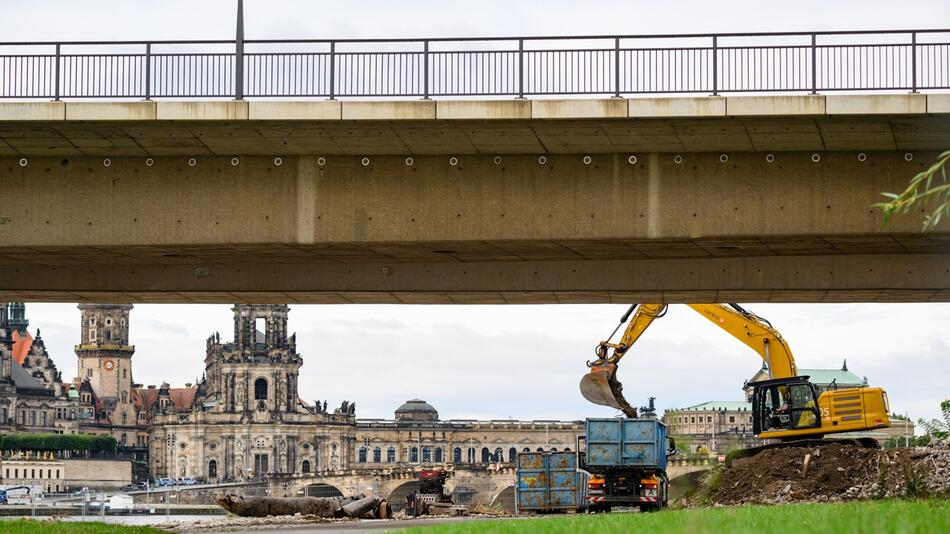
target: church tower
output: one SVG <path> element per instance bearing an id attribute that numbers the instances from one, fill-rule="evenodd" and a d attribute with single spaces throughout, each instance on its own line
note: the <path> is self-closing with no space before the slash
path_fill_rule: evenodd
<path id="1" fill-rule="evenodd" d="M 79 380 L 83 381 L 88 380 L 97 397 L 101 400 L 104 409 L 114 425 L 131 426 L 136 425 L 136 414 L 132 397 L 132 374 L 131 359 L 135 349 L 129 342 L 129 315 L 133 305 L 97 304 L 80 304 L 81 318 L 81 344 L 74 346 L 78 358 Z"/>

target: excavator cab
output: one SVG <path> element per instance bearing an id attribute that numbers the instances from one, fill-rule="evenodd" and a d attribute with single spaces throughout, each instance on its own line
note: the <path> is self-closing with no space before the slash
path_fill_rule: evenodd
<path id="1" fill-rule="evenodd" d="M 752 402 L 753 432 L 758 435 L 765 433 L 782 432 L 821 427 L 821 421 L 818 403 L 819 392 L 807 375 L 793 377 L 767 380 L 750 383 L 753 388 Z"/>

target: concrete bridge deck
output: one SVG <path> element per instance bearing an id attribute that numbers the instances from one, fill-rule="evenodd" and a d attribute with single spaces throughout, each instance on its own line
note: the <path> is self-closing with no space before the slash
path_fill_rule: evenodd
<path id="1" fill-rule="evenodd" d="M 47 102 L 0 103 L 0 299 L 13 301 L 472 303 L 771 301 L 950 301 L 950 221 L 933 232 L 919 233 L 920 218 L 911 213 L 885 227 L 872 205 L 883 191 L 898 191 L 950 143 L 950 94 L 906 94 L 572 100 L 453 101 Z"/>

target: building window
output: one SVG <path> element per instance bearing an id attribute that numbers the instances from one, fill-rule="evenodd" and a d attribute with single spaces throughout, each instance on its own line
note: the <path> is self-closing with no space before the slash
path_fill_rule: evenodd
<path id="1" fill-rule="evenodd" d="M 93 374 L 93 372 L 92 368 L 88 368 L 90 369 L 87 369 L 87 377 L 91 378 Z"/>
<path id="2" fill-rule="evenodd" d="M 419 462 L 419 452 L 417 447 L 412 447 L 410 451 L 410 462 L 415 463 Z"/>
<path id="3" fill-rule="evenodd" d="M 254 454 L 254 474 L 256 475 L 268 472 L 269 459 L 267 454 Z"/>
<path id="4" fill-rule="evenodd" d="M 256 439 L 256 445 L 258 448 L 262 448 L 266 446 L 266 440 L 264 437 L 260 437 Z"/>
<path id="5" fill-rule="evenodd" d="M 367 459 L 367 451 L 366 447 L 360 447 L 360 448 L 358 452 L 358 462 L 362 463 L 366 463 Z"/>
<path id="6" fill-rule="evenodd" d="M 95 341 L 96 339 L 96 331 L 94 328 L 89 330 L 89 340 L 91 341 Z"/>
<path id="7" fill-rule="evenodd" d="M 36 426 L 36 411 L 31 409 L 30 414 L 30 426 Z"/>
<path id="8" fill-rule="evenodd" d="M 430 447 L 423 447 L 422 450 L 422 462 L 425 463 L 431 463 L 432 459 L 431 454 L 432 454 L 431 449 Z"/>
<path id="9" fill-rule="evenodd" d="M 120 439 L 120 443 L 123 445 L 125 445 L 127 441 L 127 437 L 126 433 L 122 433 Z M 126 414 L 123 414 L 123 423 L 125 422 L 124 419 L 124 415 Z"/>
<path id="10" fill-rule="evenodd" d="M 45 411 L 41 411 L 40 414 L 41 426 L 46 426 L 47 424 L 47 415 Z"/>
<path id="11" fill-rule="evenodd" d="M 524 447 L 522 452 L 527 453 L 531 452 L 530 451 L 530 448 L 526 447 Z"/>
<path id="12" fill-rule="evenodd" d="M 443 451 L 441 447 L 436 447 L 434 455 L 434 459 L 435 463 L 442 463 L 443 461 Z"/>
<path id="13" fill-rule="evenodd" d="M 712 422 L 712 418 L 711 416 L 707 416 L 707 422 Z"/>
<path id="14" fill-rule="evenodd" d="M 59 479 L 60 477 L 60 471 L 58 468 L 56 471 L 56 478 Z"/>
<path id="15" fill-rule="evenodd" d="M 310 473 L 310 469 L 311 465 L 309 460 L 303 460 L 302 464 L 301 465 L 301 472 L 307 474 L 305 473 Z"/>
<path id="16" fill-rule="evenodd" d="M 502 448 L 498 447 L 500 448 L 496 448 L 492 456 L 492 461 L 498 463 L 500 463 L 504 461 Z"/>
<path id="17" fill-rule="evenodd" d="M 209 478 L 217 478 L 217 464 L 216 460 L 212 459 L 213 460 L 209 460 L 207 473 Z"/>
<path id="18" fill-rule="evenodd" d="M 263 378 L 258 378 L 254 384 L 254 396 L 255 400 L 267 400 L 267 381 Z"/>
<path id="19" fill-rule="evenodd" d="M 127 369 L 123 368 L 122 372 L 123 378 L 123 379 L 127 378 Z"/>
<path id="20" fill-rule="evenodd" d="M 732 423 L 736 422 L 735 421 L 735 416 L 730 416 L 729 418 L 729 422 Z"/>
<path id="21" fill-rule="evenodd" d="M 491 455 L 489 450 L 487 447 L 483 447 L 481 451 L 481 462 L 484 463 L 489 463 L 491 460 Z"/>
<path id="22" fill-rule="evenodd" d="M 461 448 L 457 447 L 456 446 L 453 450 L 453 463 L 459 464 L 462 463 L 462 453 Z"/>
<path id="23" fill-rule="evenodd" d="M 508 454 L 508 461 L 513 463 L 516 462 L 517 456 L 517 449 L 513 447 L 509 449 Z"/>
<path id="24" fill-rule="evenodd" d="M 390 463 L 395 463 L 396 459 L 396 451 L 394 447 L 390 446 L 387 450 L 387 462 Z"/>
<path id="25" fill-rule="evenodd" d="M 124 411 L 121 415 L 121 422 L 124 426 L 127 422 L 127 416 L 125 412 Z"/>
<path id="26" fill-rule="evenodd" d="M 111 340 L 112 334 L 111 330 L 107 330 L 105 333 L 105 338 L 107 341 Z"/>
<path id="27" fill-rule="evenodd" d="M 696 421 L 695 422 L 695 417 L 691 417 L 690 420 L 691 423 L 695 423 Z"/>
<path id="28" fill-rule="evenodd" d="M 467 452 L 467 463 L 475 463 L 476 454 L 474 448 L 470 447 Z"/>
<path id="29" fill-rule="evenodd" d="M 381 458 L 381 448 L 379 447 L 374 447 L 373 452 L 373 462 L 375 463 L 379 463 L 382 461 Z"/>

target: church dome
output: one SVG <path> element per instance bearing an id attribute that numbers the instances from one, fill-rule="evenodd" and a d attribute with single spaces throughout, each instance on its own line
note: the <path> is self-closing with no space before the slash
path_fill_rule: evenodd
<path id="1" fill-rule="evenodd" d="M 397 421 L 438 421 L 438 414 L 437 410 L 425 401 L 420 399 L 410 399 L 395 410 L 395 417 Z"/>

